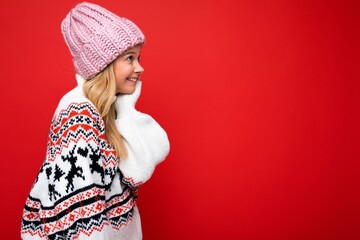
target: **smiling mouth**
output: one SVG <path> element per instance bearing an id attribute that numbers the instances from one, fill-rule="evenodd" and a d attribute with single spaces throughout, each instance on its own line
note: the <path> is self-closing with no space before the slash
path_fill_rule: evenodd
<path id="1" fill-rule="evenodd" d="M 139 79 L 138 78 L 128 77 L 127 80 L 134 82 L 135 82 Z"/>

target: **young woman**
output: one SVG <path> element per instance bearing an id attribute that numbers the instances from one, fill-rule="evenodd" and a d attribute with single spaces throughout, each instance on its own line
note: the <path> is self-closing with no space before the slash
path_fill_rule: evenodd
<path id="1" fill-rule="evenodd" d="M 66 94 L 61 100 L 56 110 L 50 127 L 46 158 L 42 165 L 34 184 L 26 201 L 22 217 L 21 235 L 22 239 L 95 239 L 100 240 L 125 239 L 134 240 L 143 238 L 139 213 L 136 204 L 138 188 L 151 177 L 156 165 L 165 159 L 169 151 L 169 142 L 166 133 L 153 118 L 136 110 L 135 105 L 141 90 L 140 77 L 144 70 L 140 64 L 139 59 L 145 39 L 140 29 L 130 20 L 120 17 L 97 5 L 89 3 L 81 3 L 71 10 L 61 24 L 63 35 L 73 58 L 78 86 Z"/>

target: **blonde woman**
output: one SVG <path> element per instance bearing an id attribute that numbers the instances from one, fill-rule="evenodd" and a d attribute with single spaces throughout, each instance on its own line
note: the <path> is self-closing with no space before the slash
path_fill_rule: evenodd
<path id="1" fill-rule="evenodd" d="M 80 3 L 71 10 L 63 21 L 61 27 L 64 38 L 73 58 L 78 86 L 66 94 L 61 100 L 56 110 L 50 127 L 46 158 L 42 165 L 25 204 L 22 218 L 21 239 L 102 239 L 107 240 L 118 239 L 142 239 L 142 234 L 140 217 L 136 204 L 138 188 L 151 177 L 156 165 L 165 159 L 169 151 L 169 142 L 166 133 L 153 118 L 136 110 L 135 105 L 141 90 L 140 76 L 144 71 L 139 61 L 145 38 L 141 30 L 130 20 L 120 17 L 97 5 L 89 3 Z"/>

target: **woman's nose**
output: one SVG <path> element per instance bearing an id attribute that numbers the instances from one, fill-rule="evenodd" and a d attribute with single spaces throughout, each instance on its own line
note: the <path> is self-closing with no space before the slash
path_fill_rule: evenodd
<path id="1" fill-rule="evenodd" d="M 134 72 L 138 74 L 142 74 L 144 71 L 144 69 L 139 62 L 138 62 L 134 70 Z"/>

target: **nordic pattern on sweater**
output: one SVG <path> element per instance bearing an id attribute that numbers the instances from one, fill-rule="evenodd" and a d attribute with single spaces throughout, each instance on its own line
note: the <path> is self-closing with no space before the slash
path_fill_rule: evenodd
<path id="1" fill-rule="evenodd" d="M 103 121 L 95 107 L 88 101 L 75 101 L 55 114 L 51 124 L 46 158 L 41 168 L 25 204 L 23 215 L 21 232 L 24 239 L 76 239 L 80 236 L 93 236 L 93 232 L 98 232 L 103 237 L 111 235 L 103 232 L 118 231 L 128 223 L 131 219 L 137 196 L 137 188 L 129 187 L 118 167 L 119 161 L 116 157 L 114 149 L 105 138 L 105 131 Z"/>

